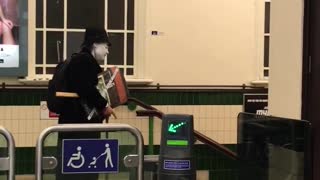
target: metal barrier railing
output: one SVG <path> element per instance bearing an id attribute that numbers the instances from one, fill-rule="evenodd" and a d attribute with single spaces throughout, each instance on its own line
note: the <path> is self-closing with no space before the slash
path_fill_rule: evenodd
<path id="1" fill-rule="evenodd" d="M 12 135 L 8 130 L 3 127 L 0 127 L 0 134 L 2 134 L 4 136 L 8 143 L 7 142 L 8 148 L 8 157 L 1 157 L 0 160 L 0 171 L 7 171 L 9 172 L 8 179 L 10 180 L 14 180 L 15 178 L 15 144 L 14 139 Z"/>
<path id="2" fill-rule="evenodd" d="M 49 164 L 57 164 L 53 162 L 55 161 L 49 161 L 49 163 L 44 163 L 51 159 L 52 160 L 52 157 L 43 157 L 43 147 L 44 141 L 47 136 L 52 133 L 67 132 L 117 132 L 122 131 L 129 132 L 136 138 L 137 142 L 137 151 L 138 151 L 136 159 L 137 175 L 137 180 L 143 180 L 143 164 L 144 160 L 143 145 L 144 145 L 143 138 L 141 132 L 137 129 L 129 125 L 125 124 L 108 124 L 68 124 L 53 126 L 46 129 L 42 131 L 37 141 L 36 150 L 36 168 L 35 166 L 36 174 L 36 180 L 42 180 L 43 170 L 47 169 Z M 129 159 L 129 164 L 131 161 Z"/>

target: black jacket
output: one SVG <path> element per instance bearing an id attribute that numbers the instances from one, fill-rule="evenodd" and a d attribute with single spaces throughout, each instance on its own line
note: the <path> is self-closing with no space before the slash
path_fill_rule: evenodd
<path id="1" fill-rule="evenodd" d="M 101 123 L 104 119 L 102 114 L 107 102 L 100 94 L 96 88 L 98 81 L 98 75 L 102 70 L 98 63 L 88 50 L 82 50 L 81 52 L 73 55 L 67 67 L 66 74 L 67 85 L 69 92 L 75 92 L 81 97 L 76 99 L 74 98 L 69 98 L 65 101 L 64 108 L 63 112 L 59 115 L 59 124 L 70 123 Z M 88 122 L 87 116 L 81 103 L 85 103 L 91 108 L 96 108 L 100 116 L 92 119 Z"/>

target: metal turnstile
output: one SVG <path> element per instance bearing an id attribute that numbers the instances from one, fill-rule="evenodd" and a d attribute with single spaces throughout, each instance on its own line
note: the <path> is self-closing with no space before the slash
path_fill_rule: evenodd
<path id="1" fill-rule="evenodd" d="M 96 174 L 100 177 L 105 175 L 104 179 L 111 179 L 115 178 L 126 179 L 132 179 L 143 180 L 143 163 L 144 159 L 143 146 L 143 138 L 139 130 L 127 124 L 64 124 L 50 127 L 42 131 L 37 142 L 36 153 L 36 180 L 51 179 L 61 174 L 68 176 L 71 179 L 77 176 Z M 81 137 L 74 138 L 73 134 L 78 134 L 82 133 Z M 99 133 L 99 137 L 92 138 L 92 134 L 96 134 Z M 63 138 L 59 137 L 63 134 Z"/>
<path id="2" fill-rule="evenodd" d="M 5 173 L 4 174 L 3 176 L 6 176 L 8 180 L 14 180 L 15 178 L 15 143 L 14 139 L 12 135 L 8 130 L 3 127 L 0 127 L 0 132 L 1 136 L 0 137 L 1 147 L 0 147 L 2 150 L 0 154 L 0 171 Z"/>

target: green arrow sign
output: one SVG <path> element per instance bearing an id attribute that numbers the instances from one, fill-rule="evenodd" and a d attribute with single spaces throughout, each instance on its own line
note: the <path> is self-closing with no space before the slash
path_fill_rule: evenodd
<path id="1" fill-rule="evenodd" d="M 180 123 L 175 125 L 172 123 L 169 124 L 168 132 L 175 133 L 177 132 L 177 128 L 178 130 L 181 126 L 186 125 L 186 122 L 182 122 Z"/>

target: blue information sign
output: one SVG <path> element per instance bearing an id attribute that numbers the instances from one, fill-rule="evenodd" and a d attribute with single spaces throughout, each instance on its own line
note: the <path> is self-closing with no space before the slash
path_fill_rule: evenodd
<path id="1" fill-rule="evenodd" d="M 62 171 L 63 174 L 92 173 L 114 173 L 118 172 L 119 168 L 119 151 L 118 140 L 114 139 L 67 139 L 63 141 L 63 149 L 62 162 L 63 166 Z"/>
<path id="2" fill-rule="evenodd" d="M 169 170 L 190 170 L 190 160 L 164 160 L 164 169 Z"/>

